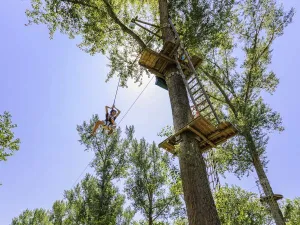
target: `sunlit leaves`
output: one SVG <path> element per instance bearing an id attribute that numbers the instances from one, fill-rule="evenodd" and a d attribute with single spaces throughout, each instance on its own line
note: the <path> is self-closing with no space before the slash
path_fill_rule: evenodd
<path id="1" fill-rule="evenodd" d="M 220 189 L 215 195 L 216 205 L 219 215 L 222 224 L 227 225 L 233 225 L 231 224 L 240 225 L 248 224 L 257 225 L 264 225 L 271 224 L 270 216 L 264 207 L 260 203 L 258 196 L 254 193 L 248 192 L 236 186 L 231 187 L 225 186 Z"/>
<path id="2" fill-rule="evenodd" d="M 233 6 L 230 17 L 231 19 L 227 26 L 224 27 L 224 32 L 220 34 L 219 45 L 206 50 L 205 61 L 201 69 L 201 73 L 204 78 L 204 83 L 209 86 L 207 89 L 216 108 L 218 113 L 227 117 L 240 131 L 240 137 L 235 138 L 217 151 L 216 156 L 220 162 L 219 167 L 221 173 L 228 170 L 237 174 L 239 177 L 253 170 L 253 164 L 252 153 L 256 151 L 265 167 L 267 162 L 265 152 L 268 141 L 268 135 L 270 132 L 283 130 L 282 121 L 279 113 L 272 110 L 265 102 L 262 97 L 263 93 L 274 93 L 279 82 L 274 72 L 269 69 L 272 56 L 272 47 L 274 40 L 282 34 L 284 29 L 292 20 L 294 14 L 294 10 L 286 11 L 273 0 L 254 1 L 250 0 L 244 0 Z"/>
<path id="3" fill-rule="evenodd" d="M 160 150 L 154 143 L 150 145 L 143 139 L 139 141 L 135 140 L 133 141 L 130 153 L 130 165 L 129 176 L 126 183 L 126 192 L 129 198 L 133 203 L 133 205 L 147 220 L 149 224 L 151 220 L 155 224 L 159 224 L 159 222 L 166 221 L 171 218 L 173 213 L 177 213 L 176 207 L 182 207 L 182 203 L 179 198 L 179 194 L 176 190 L 174 184 L 177 180 L 170 174 L 172 173 L 170 160 L 167 153 Z"/>

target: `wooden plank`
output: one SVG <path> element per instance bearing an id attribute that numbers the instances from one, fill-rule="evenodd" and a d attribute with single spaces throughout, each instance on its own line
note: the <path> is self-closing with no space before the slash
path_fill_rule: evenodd
<path id="1" fill-rule="evenodd" d="M 187 127 L 187 128 L 197 135 L 199 136 L 210 145 L 213 147 L 216 147 L 214 143 L 213 143 L 202 134 L 202 133 L 190 126 Z"/>
<path id="2" fill-rule="evenodd" d="M 260 198 L 260 201 L 263 202 L 267 201 L 273 197 L 274 200 L 277 201 L 282 199 L 283 197 L 283 195 L 279 194 L 275 194 L 272 196 L 265 196 Z"/>
<path id="3" fill-rule="evenodd" d="M 237 131 L 233 130 L 234 127 L 230 124 L 226 124 L 227 126 L 222 129 L 223 130 L 218 129 L 215 131 L 217 132 L 215 132 L 209 136 L 207 137 L 210 139 L 216 138 L 214 137 L 220 134 L 221 136 L 222 134 L 227 132 L 228 131 L 232 130 L 232 133 L 237 133 Z M 223 124 L 225 125 L 225 123 Z"/>

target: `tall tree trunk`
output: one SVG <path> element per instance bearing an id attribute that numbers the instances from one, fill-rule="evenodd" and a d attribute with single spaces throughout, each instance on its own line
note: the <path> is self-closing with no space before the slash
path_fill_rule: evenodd
<path id="1" fill-rule="evenodd" d="M 210 188 L 204 159 L 200 151 L 199 143 L 195 139 L 195 135 L 190 132 L 185 132 L 180 135 L 182 140 L 180 145 L 181 151 L 179 155 L 179 159 L 182 182 L 189 223 L 191 225 L 219 225 L 220 223 L 216 208 Z M 169 94 L 172 110 L 174 127 L 176 132 L 185 125 L 192 120 L 192 115 L 185 86 L 181 77 L 177 69 L 171 67 L 166 75 L 166 81 L 168 86 Z M 160 21 L 161 26 L 165 27 L 162 31 L 164 42 L 174 40 L 174 35 L 170 28 L 165 26 L 168 22 L 168 7 L 167 0 L 159 0 Z"/>
<path id="2" fill-rule="evenodd" d="M 152 192 L 149 197 L 149 208 L 148 221 L 148 225 L 153 225 L 153 221 L 154 223 L 153 218 L 153 197 Z"/>
<path id="3" fill-rule="evenodd" d="M 148 221 L 148 225 L 153 225 L 153 220 L 152 215 L 149 215 Z"/>
<path id="4" fill-rule="evenodd" d="M 251 135 L 248 131 L 245 135 L 246 139 L 251 150 L 251 153 L 254 166 L 260 182 L 261 186 L 266 197 L 269 196 L 273 196 L 274 194 L 269 181 L 265 172 L 262 164 L 259 157 L 258 153 L 257 153 L 255 144 Z M 270 209 L 272 215 L 275 221 L 276 225 L 285 225 L 285 223 L 283 215 L 281 211 L 277 202 L 271 197 L 272 198 L 267 198 L 267 203 Z"/>

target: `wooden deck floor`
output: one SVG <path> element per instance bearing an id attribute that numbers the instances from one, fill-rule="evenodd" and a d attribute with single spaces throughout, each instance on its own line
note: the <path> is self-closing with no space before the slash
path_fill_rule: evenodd
<path id="1" fill-rule="evenodd" d="M 218 145 L 223 143 L 227 140 L 235 136 L 238 132 L 236 128 L 232 124 L 228 122 L 224 122 L 220 123 L 217 127 L 213 126 L 210 122 L 203 117 L 199 116 L 193 120 L 188 124 L 173 135 L 163 141 L 158 146 L 174 154 L 175 152 L 175 146 L 181 142 L 175 138 L 182 133 L 188 131 L 192 132 L 195 134 L 200 145 L 201 151 L 204 152 Z"/>
<path id="2" fill-rule="evenodd" d="M 175 43 L 171 42 L 166 42 L 166 43 L 163 48 L 159 53 L 152 50 L 153 49 L 145 48 L 143 51 L 139 60 L 139 64 L 144 67 L 146 68 L 157 76 L 164 79 L 165 71 L 166 73 L 167 68 L 176 66 L 176 63 L 173 56 L 175 51 L 178 47 Z M 192 56 L 191 59 L 194 66 L 196 68 L 201 64 L 202 60 L 201 58 L 196 56 Z M 188 63 L 182 60 L 179 60 L 184 72 L 188 77 L 189 66 L 188 68 Z"/>

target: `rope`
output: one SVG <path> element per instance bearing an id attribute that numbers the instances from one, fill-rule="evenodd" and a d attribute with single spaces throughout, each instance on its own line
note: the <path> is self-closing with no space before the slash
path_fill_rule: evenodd
<path id="1" fill-rule="evenodd" d="M 118 91 L 121 78 L 121 75 L 119 78 L 118 85 L 116 91 L 114 100 L 113 105 L 114 107 L 116 99 Z"/>
<path id="2" fill-rule="evenodd" d="M 154 76 L 155 75 L 153 75 L 149 82 L 147 84 L 135 100 L 124 115 L 121 119 L 119 123 L 119 126 L 123 120 L 126 116 L 137 101 L 149 85 L 152 80 L 153 80 Z"/>
<path id="3" fill-rule="evenodd" d="M 119 123 L 119 126 L 123 120 L 126 116 L 137 101 L 149 85 L 152 80 L 153 80 L 154 76 L 155 75 L 153 75 L 149 82 L 147 84 L 141 92 L 137 97 L 133 103 L 129 108 L 125 114 L 121 119 Z M 76 183 L 77 183 L 80 178 L 85 172 L 94 159 L 96 157 L 93 157 L 93 158 L 87 165 L 81 173 L 77 178 L 73 184 L 72 187 L 74 187 Z M 119 81 L 120 83 L 120 78 Z M 117 90 L 118 92 L 118 89 Z M 117 95 L 117 92 L 116 93 Z"/>
<path id="4" fill-rule="evenodd" d="M 74 183 L 73 182 L 72 188 L 76 185 L 74 184 L 78 184 L 77 183 L 80 178 L 84 173 L 87 169 L 94 159 L 94 157 L 87 165 L 81 173 L 77 178 Z"/>

